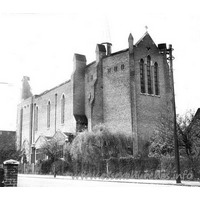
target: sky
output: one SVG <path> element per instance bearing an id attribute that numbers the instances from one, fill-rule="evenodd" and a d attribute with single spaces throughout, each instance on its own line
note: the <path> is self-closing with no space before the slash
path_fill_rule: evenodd
<path id="1" fill-rule="evenodd" d="M 34 0 L 36 1 L 19 1 L 9 0 L 0 3 L 0 92 L 1 96 L 0 101 L 0 130 L 16 130 L 17 105 L 20 100 L 20 93 L 21 81 L 23 76 L 29 76 L 33 94 L 38 94 L 57 85 L 70 79 L 73 69 L 73 57 L 74 53 L 84 54 L 87 59 L 87 64 L 95 60 L 95 48 L 97 43 L 108 42 L 112 43 L 112 52 L 118 51 L 128 48 L 128 37 L 131 32 L 135 43 L 143 36 L 146 31 L 145 26 L 147 26 L 149 33 L 156 44 L 162 43 L 171 44 L 174 49 L 173 54 L 175 58 L 174 63 L 174 73 L 177 114 L 183 114 L 190 109 L 196 111 L 200 106 L 200 90 L 198 90 L 200 84 L 199 71 L 200 66 L 199 62 L 200 32 L 200 14 L 197 0 L 183 1 L 170 0 L 166 1 L 157 0 L 147 1 L 142 0 L 136 1 L 132 0 L 116 1 L 103 0 L 99 1 L 94 0 L 52 1 Z"/>

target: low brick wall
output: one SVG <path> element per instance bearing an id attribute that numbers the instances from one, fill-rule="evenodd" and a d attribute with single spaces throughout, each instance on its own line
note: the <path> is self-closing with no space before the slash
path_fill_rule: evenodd
<path id="1" fill-rule="evenodd" d="M 9 165 L 5 165 L 4 168 L 4 183 L 5 187 L 17 187 L 18 170 L 18 165 L 8 164 Z"/>
<path id="2" fill-rule="evenodd" d="M 4 187 L 4 169 L 0 167 L 0 187 Z"/>
<path id="3" fill-rule="evenodd" d="M 7 187 L 17 187 L 18 172 L 18 168 L 19 162 L 14 160 L 8 160 L 3 162 L 4 166 L 3 164 L 4 172 L 4 186 Z"/>

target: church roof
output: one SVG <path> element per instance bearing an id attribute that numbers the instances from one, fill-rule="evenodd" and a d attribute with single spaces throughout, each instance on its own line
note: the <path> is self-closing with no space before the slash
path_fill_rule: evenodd
<path id="1" fill-rule="evenodd" d="M 73 134 L 74 133 L 68 132 L 61 132 L 66 136 L 68 136 Z"/>
<path id="2" fill-rule="evenodd" d="M 55 89 L 56 89 L 61 86 L 71 81 L 72 80 L 68 80 L 50 89 L 45 91 L 38 95 L 35 95 L 35 98 L 37 98 Z M 144 35 L 140 38 L 134 46 L 136 46 L 137 48 L 137 46 L 140 42 L 144 40 L 145 37 L 150 37 L 150 38 L 154 44 L 155 44 L 148 32 L 146 31 Z M 84 55 L 78 54 L 75 53 L 74 56 L 77 60 L 84 61 L 86 61 L 86 57 Z M 126 49 L 115 52 L 109 55 L 109 57 L 115 55 L 122 53 L 123 53 L 129 50 L 129 48 L 126 48 Z M 99 51 L 106 52 L 105 46 L 102 44 L 97 44 L 97 46 L 99 50 Z M 88 67 L 95 63 L 97 61 L 94 61 L 90 63 L 85 66 Z"/>
<path id="3" fill-rule="evenodd" d="M 200 119 L 200 108 L 198 108 L 195 114 L 195 118 Z"/>
<path id="4" fill-rule="evenodd" d="M 154 43 L 155 45 L 155 43 L 147 31 L 146 31 L 144 35 L 139 39 L 135 45 L 136 46 L 141 42 L 143 41 L 145 37 L 149 37 L 152 41 Z"/>
<path id="5" fill-rule="evenodd" d="M 53 137 L 48 136 L 44 136 L 47 140 L 48 141 L 52 139 Z"/>
<path id="6" fill-rule="evenodd" d="M 43 92 L 38 95 L 35 95 L 35 98 L 37 98 L 55 89 L 56 89 L 61 86 L 71 81 L 72 80 L 68 80 L 50 89 Z"/>

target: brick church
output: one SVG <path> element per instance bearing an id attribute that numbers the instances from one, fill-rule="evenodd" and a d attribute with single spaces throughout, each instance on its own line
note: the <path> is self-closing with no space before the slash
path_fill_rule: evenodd
<path id="1" fill-rule="evenodd" d="M 63 141 L 67 141 L 70 135 L 76 132 L 80 132 L 85 128 L 91 131 L 94 126 L 99 124 L 103 124 L 112 132 L 121 131 L 134 137 L 134 151 L 139 152 L 143 150 L 143 142 L 148 140 L 149 136 L 155 131 L 161 113 L 173 119 L 173 111 L 172 100 L 173 96 L 172 87 L 171 71 L 168 59 L 166 44 L 155 44 L 148 32 L 135 44 L 131 34 L 129 35 L 127 49 L 112 53 L 111 49 L 112 45 L 111 43 L 96 44 L 96 59 L 94 62 L 87 64 L 85 55 L 74 54 L 73 62 L 74 68 L 71 79 L 38 95 L 32 95 L 29 83 L 29 77 L 23 77 L 22 84 L 22 89 L 21 102 L 18 106 L 17 123 L 17 133 L 18 145 L 26 151 L 27 159 L 30 163 L 35 163 L 37 156 L 35 156 L 42 142 L 47 141 L 56 135 L 63 138 Z"/>

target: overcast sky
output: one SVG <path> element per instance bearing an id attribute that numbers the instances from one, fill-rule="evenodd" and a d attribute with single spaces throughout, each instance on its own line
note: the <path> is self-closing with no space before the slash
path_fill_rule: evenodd
<path id="1" fill-rule="evenodd" d="M 174 73 L 177 113 L 184 114 L 188 109 L 196 110 L 200 105 L 200 92 L 199 87 L 200 83 L 199 72 L 200 65 L 198 60 L 199 56 L 200 38 L 200 15 L 198 1 L 176 1 L 172 0 L 164 1 L 141 1 L 113 1 L 104 0 L 98 1 L 75 1 L 77 0 L 69 1 L 9 1 L 5 3 L 0 3 L 0 65 L 1 69 L 0 78 L 0 82 L 5 82 L 10 84 L 0 84 L 0 90 L 1 94 L 0 103 L 0 129 L 15 130 L 16 124 L 16 106 L 19 101 L 21 82 L 22 76 L 29 76 L 33 94 L 38 94 L 63 82 L 70 79 L 73 68 L 73 54 L 78 53 L 86 55 L 87 64 L 95 60 L 95 48 L 97 43 L 108 42 L 113 43 L 112 52 L 122 50 L 128 47 L 128 37 L 131 32 L 135 43 L 142 37 L 146 30 L 144 26 L 148 26 L 148 31 L 152 38 L 156 44 L 163 43 L 172 44 L 174 51 Z"/>

